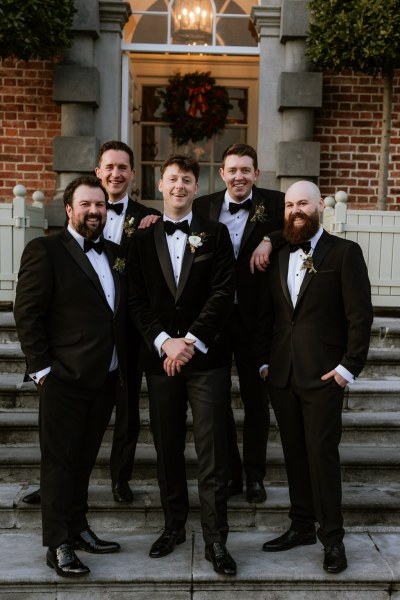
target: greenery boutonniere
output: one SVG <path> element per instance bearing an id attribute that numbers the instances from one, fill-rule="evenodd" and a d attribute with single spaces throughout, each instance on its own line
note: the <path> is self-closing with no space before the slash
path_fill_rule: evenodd
<path id="1" fill-rule="evenodd" d="M 303 258 L 303 262 L 301 268 L 301 270 L 308 270 L 309 273 L 314 272 L 312 273 L 317 273 L 317 271 L 314 266 L 313 264 L 313 260 L 312 255 L 308 255 Z"/>
<path id="2" fill-rule="evenodd" d="M 203 245 L 203 242 L 205 242 L 208 236 L 208 234 L 204 232 L 199 233 L 193 232 L 188 236 L 187 243 L 190 248 L 191 253 L 195 253 L 196 250 Z"/>
<path id="3" fill-rule="evenodd" d="M 125 271 L 126 261 L 125 259 L 120 258 L 116 258 L 116 259 L 112 268 L 121 274 Z"/>
<path id="4" fill-rule="evenodd" d="M 123 224 L 123 231 L 128 238 L 132 237 L 131 236 L 134 232 L 136 228 L 135 225 L 135 219 L 136 218 L 127 216 Z"/>
<path id="5" fill-rule="evenodd" d="M 253 215 L 250 220 L 250 222 L 258 222 L 263 223 L 267 221 L 268 215 L 267 215 L 265 207 L 263 203 L 259 203 L 261 204 L 256 205 L 254 214 Z"/>

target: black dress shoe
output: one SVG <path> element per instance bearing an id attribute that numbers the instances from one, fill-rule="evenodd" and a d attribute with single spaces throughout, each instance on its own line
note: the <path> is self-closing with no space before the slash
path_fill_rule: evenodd
<path id="1" fill-rule="evenodd" d="M 79 560 L 70 544 L 65 543 L 54 549 L 48 549 L 46 557 L 46 562 L 49 567 L 54 569 L 59 576 L 66 577 L 77 577 L 85 575 L 89 573 L 90 569 Z"/>
<path id="2" fill-rule="evenodd" d="M 267 497 L 266 491 L 262 481 L 247 481 L 246 486 L 246 495 L 248 502 L 253 503 L 257 503 L 266 501 Z"/>
<path id="3" fill-rule="evenodd" d="M 113 493 L 114 500 L 119 503 L 131 503 L 133 500 L 133 493 L 127 481 L 121 481 L 114 485 L 112 489 Z"/>
<path id="4" fill-rule="evenodd" d="M 114 542 L 105 541 L 98 538 L 94 532 L 89 529 L 83 531 L 78 535 L 74 536 L 72 540 L 72 545 L 75 550 L 77 549 L 86 551 L 86 552 L 98 554 L 112 553 L 120 550 L 120 546 L 118 543 Z"/>
<path id="5" fill-rule="evenodd" d="M 149 556 L 153 558 L 160 558 L 165 556 L 171 553 L 174 549 L 175 545 L 185 542 L 186 538 L 186 533 L 185 529 L 181 529 L 176 531 L 166 528 L 163 532 L 161 536 L 154 542 L 150 549 Z"/>
<path id="6" fill-rule="evenodd" d="M 228 498 L 233 496 L 242 494 L 243 492 L 243 481 L 239 480 L 230 480 L 228 484 L 227 492 L 228 494 Z"/>
<path id="7" fill-rule="evenodd" d="M 40 488 L 39 489 L 29 494 L 28 494 L 22 498 L 22 501 L 28 504 L 36 504 L 36 505 L 41 503 L 41 499 Z"/>
<path id="8" fill-rule="evenodd" d="M 205 558 L 213 564 L 214 571 L 220 574 L 231 575 L 236 575 L 237 570 L 236 568 L 236 564 L 234 560 L 229 553 L 225 545 L 219 542 L 215 542 L 212 544 L 206 545 L 205 550 Z"/>
<path id="9" fill-rule="evenodd" d="M 304 532 L 296 531 L 290 529 L 279 537 L 271 540 L 265 543 L 264 544 L 262 549 L 267 552 L 273 552 L 284 551 L 300 545 L 311 545 L 317 543 L 315 529 Z"/>
<path id="10" fill-rule="evenodd" d="M 339 573 L 347 568 L 347 561 L 346 557 L 344 543 L 339 544 L 326 547 L 324 549 L 325 554 L 323 566 L 324 570 L 330 573 Z"/>

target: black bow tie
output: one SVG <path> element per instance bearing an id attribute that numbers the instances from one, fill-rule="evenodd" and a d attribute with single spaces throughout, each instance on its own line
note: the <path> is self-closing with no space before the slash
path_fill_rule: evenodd
<path id="1" fill-rule="evenodd" d="M 91 249 L 95 250 L 98 254 L 101 254 L 104 248 L 104 243 L 102 238 L 97 242 L 93 242 L 93 241 L 89 239 L 85 239 L 84 242 L 84 252 L 86 253 L 90 251 Z"/>
<path id="2" fill-rule="evenodd" d="M 309 241 L 307 241 L 302 243 L 296 244 L 291 244 L 289 245 L 290 251 L 290 253 L 294 252 L 300 249 L 301 249 L 307 254 L 308 254 L 311 248 L 311 242 Z"/>
<path id="3" fill-rule="evenodd" d="M 252 202 L 250 198 L 248 199 L 242 203 L 233 202 L 229 202 L 229 206 L 228 207 L 229 211 L 232 215 L 237 213 L 238 211 L 242 209 L 250 211 L 252 207 Z"/>
<path id="4" fill-rule="evenodd" d="M 123 212 L 124 206 L 124 204 L 122 203 L 116 204 L 107 202 L 107 210 L 112 210 L 118 215 L 119 215 Z"/>
<path id="5" fill-rule="evenodd" d="M 178 230 L 180 230 L 186 234 L 189 234 L 190 231 L 189 226 L 189 222 L 186 220 L 181 222 L 175 223 L 171 222 L 173 221 L 164 221 L 164 230 L 168 236 L 173 234 Z"/>

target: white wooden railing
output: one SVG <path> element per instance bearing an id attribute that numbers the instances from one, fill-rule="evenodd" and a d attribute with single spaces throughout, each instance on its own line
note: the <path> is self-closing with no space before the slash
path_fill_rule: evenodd
<path id="1" fill-rule="evenodd" d="M 371 285 L 373 307 L 400 308 L 400 212 L 394 211 L 354 210 L 347 209 L 347 194 L 341 191 L 336 193 L 335 197 L 328 197 L 324 199 L 325 207 L 323 218 L 323 226 L 330 233 L 355 241 L 361 246 L 367 264 Z"/>
<path id="2" fill-rule="evenodd" d="M 0 301 L 5 302 L 14 301 L 17 278 L 22 253 L 27 243 L 36 237 L 43 235 L 48 227 L 47 219 L 45 217 L 44 194 L 38 190 L 32 194 L 33 204 L 26 203 L 26 188 L 21 185 L 16 185 L 13 190 L 14 198 L 12 203 L 0 203 Z"/>

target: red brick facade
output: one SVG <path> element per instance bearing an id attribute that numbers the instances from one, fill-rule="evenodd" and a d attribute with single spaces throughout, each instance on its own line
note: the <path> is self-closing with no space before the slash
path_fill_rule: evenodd
<path id="1" fill-rule="evenodd" d="M 321 170 L 319 185 L 323 195 L 333 194 L 340 189 L 348 192 L 351 208 L 375 209 L 377 201 L 378 169 L 382 116 L 382 80 L 360 75 L 325 75 L 323 89 L 323 108 L 315 113 L 314 140 L 321 142 Z M 400 210 L 400 71 L 398 71 L 394 83 L 391 146 L 389 168 L 387 210 Z"/>
<path id="2" fill-rule="evenodd" d="M 319 184 L 323 195 L 333 194 L 340 189 L 347 190 L 352 205 L 366 209 L 376 209 L 379 148 L 381 128 L 382 92 L 382 82 L 365 76 L 340 75 L 324 75 L 323 106 L 315 115 L 314 140 L 321 142 L 321 174 Z M 56 183 L 56 176 L 52 169 L 52 138 L 61 134 L 61 109 L 52 101 L 52 81 L 53 63 L 48 61 L 32 61 L 28 63 L 18 60 L 7 59 L 0 62 L 0 201 L 11 202 L 12 190 L 16 183 L 21 183 L 27 187 L 29 196 L 38 189 L 44 192 L 47 202 L 54 196 Z M 390 168 L 388 184 L 388 209 L 400 211 L 400 71 L 394 82 Z"/>
<path id="3" fill-rule="evenodd" d="M 27 188 L 29 199 L 34 190 L 43 190 L 47 202 L 53 197 L 56 184 L 56 175 L 52 169 L 52 139 L 61 133 L 61 109 L 52 100 L 52 85 L 53 63 L 48 61 L 26 61 L 9 59 L 0 60 L 0 201 L 11 202 L 13 197 L 13 187 L 19 182 Z"/>

